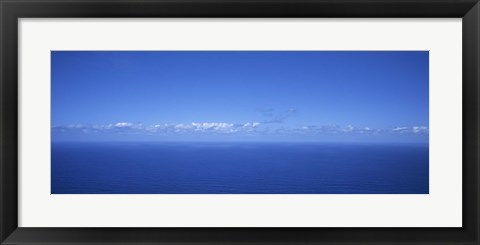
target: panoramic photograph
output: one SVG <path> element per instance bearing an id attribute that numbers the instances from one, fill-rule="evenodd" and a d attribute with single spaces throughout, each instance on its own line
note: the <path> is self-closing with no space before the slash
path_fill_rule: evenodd
<path id="1" fill-rule="evenodd" d="M 429 194 L 429 51 L 51 51 L 51 194 Z"/>

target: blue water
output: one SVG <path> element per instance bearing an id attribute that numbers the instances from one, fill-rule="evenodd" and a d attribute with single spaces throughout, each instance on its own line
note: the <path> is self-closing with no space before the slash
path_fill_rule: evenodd
<path id="1" fill-rule="evenodd" d="M 428 145 L 412 144 L 358 144 L 336 143 L 90 143 L 63 143 L 52 143 L 52 177 L 51 194 L 58 194 L 255 194 L 422 194 L 429 193 L 429 166 Z"/>

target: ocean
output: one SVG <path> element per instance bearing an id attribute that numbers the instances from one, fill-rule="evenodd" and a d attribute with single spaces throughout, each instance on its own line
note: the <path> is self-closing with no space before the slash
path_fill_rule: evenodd
<path id="1" fill-rule="evenodd" d="M 429 194 L 429 151 L 428 144 L 343 143 L 280 143 L 246 142 L 238 143 L 224 142 L 53 142 L 51 150 L 51 194 L 58 194 Z"/>

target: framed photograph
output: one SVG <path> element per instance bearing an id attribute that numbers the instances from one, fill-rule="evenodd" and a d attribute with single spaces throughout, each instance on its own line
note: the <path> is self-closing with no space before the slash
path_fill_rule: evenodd
<path id="1" fill-rule="evenodd" d="M 0 244 L 283 244 L 479 244 L 479 44 L 480 5 L 477 0 L 292 1 L 288 0 L 247 1 L 175 0 L 117 1 L 63 0 L 1 0 L 1 121 L 1 173 Z"/>

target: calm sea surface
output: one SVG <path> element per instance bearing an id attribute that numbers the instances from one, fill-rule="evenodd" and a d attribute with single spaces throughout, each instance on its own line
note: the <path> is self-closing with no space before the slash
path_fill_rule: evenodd
<path id="1" fill-rule="evenodd" d="M 328 143 L 90 143 L 52 143 L 52 194 L 237 194 L 371 194 L 417 194 L 429 192 L 429 165 L 428 144 L 362 144 Z"/>

